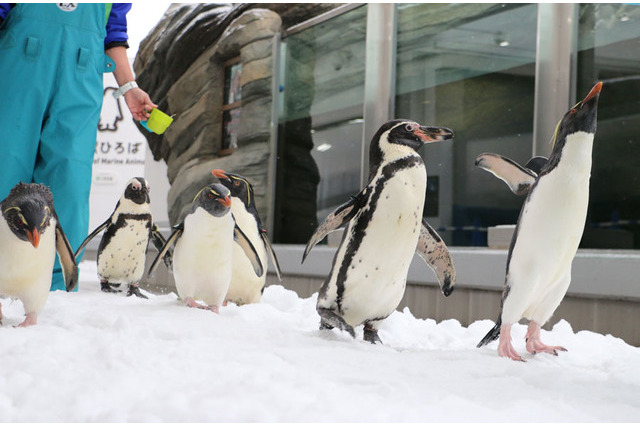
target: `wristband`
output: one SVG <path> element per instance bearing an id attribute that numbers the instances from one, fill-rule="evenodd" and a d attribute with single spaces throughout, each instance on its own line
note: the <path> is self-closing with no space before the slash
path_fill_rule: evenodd
<path id="1" fill-rule="evenodd" d="M 118 88 L 117 90 L 113 92 L 113 96 L 117 99 L 122 96 L 131 89 L 139 87 L 135 81 L 131 81 L 127 83 L 126 83 Z"/>

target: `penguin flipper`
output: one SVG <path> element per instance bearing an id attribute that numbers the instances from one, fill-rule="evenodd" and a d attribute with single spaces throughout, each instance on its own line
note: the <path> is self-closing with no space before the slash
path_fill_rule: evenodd
<path id="1" fill-rule="evenodd" d="M 489 153 L 483 153 L 475 159 L 475 166 L 484 169 L 505 182 L 514 194 L 519 195 L 524 195 L 531 189 L 537 178 L 537 174 L 530 169 L 521 166 L 512 160 L 497 154 Z"/>
<path id="2" fill-rule="evenodd" d="M 148 277 L 151 277 L 157 266 L 159 259 L 164 257 L 164 256 L 170 248 L 173 243 L 182 235 L 184 228 L 184 224 L 183 222 L 174 227 L 174 231 L 167 240 L 163 247 L 160 249 L 158 254 L 152 263 L 147 274 Z"/>
<path id="3" fill-rule="evenodd" d="M 259 258 L 258 254 L 253 245 L 250 241 L 237 225 L 235 225 L 234 230 L 234 239 L 237 244 L 242 248 L 252 265 L 253 269 L 257 276 L 262 276 L 264 271 L 263 266 Z"/>
<path id="4" fill-rule="evenodd" d="M 311 249 L 329 233 L 345 225 L 348 221 L 352 219 L 359 210 L 358 196 L 351 198 L 348 202 L 341 205 L 335 211 L 328 215 L 325 219 L 316 229 L 314 233 L 308 242 L 302 257 L 302 264 L 311 250 Z"/>
<path id="5" fill-rule="evenodd" d="M 88 243 L 90 241 L 97 235 L 105 229 L 107 228 L 111 221 L 111 217 L 110 216 L 107 220 L 100 225 L 88 235 L 75 252 L 74 257 L 77 258 L 80 253 Z"/>
<path id="6" fill-rule="evenodd" d="M 155 222 L 151 227 L 150 234 L 150 239 L 156 249 L 160 252 L 165 245 L 166 245 L 166 241 L 164 237 L 160 232 Z M 172 271 L 172 251 L 168 249 L 163 257 L 163 260 L 168 269 Z"/>
<path id="7" fill-rule="evenodd" d="M 455 270 L 451 256 L 444 242 L 434 229 L 430 226 L 423 217 L 422 225 L 416 251 L 436 274 L 442 291 L 445 297 L 450 295 L 454 290 L 455 276 Z"/>
<path id="8" fill-rule="evenodd" d="M 282 282 L 282 276 L 280 266 L 274 251 L 267 236 L 265 232 L 260 232 L 261 237 L 268 252 L 273 262 L 279 281 Z"/>
<path id="9" fill-rule="evenodd" d="M 537 174 L 538 175 L 539 175 L 542 169 L 548 162 L 548 158 L 543 156 L 536 156 L 532 158 L 526 163 L 525 167 L 531 170 Z"/>
<path id="10" fill-rule="evenodd" d="M 59 223 L 56 223 L 56 227 L 55 231 L 56 235 L 56 249 L 62 270 L 66 291 L 71 291 L 75 289 L 77 285 L 79 272 L 75 257 L 69 242 Z"/>

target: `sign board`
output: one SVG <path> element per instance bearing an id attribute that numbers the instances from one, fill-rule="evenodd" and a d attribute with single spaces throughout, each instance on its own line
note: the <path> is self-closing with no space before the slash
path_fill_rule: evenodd
<path id="1" fill-rule="evenodd" d="M 111 215 L 129 180 L 134 177 L 145 177 L 145 157 L 147 146 L 146 139 L 136 126 L 123 97 L 115 99 L 112 94 L 119 87 L 112 73 L 104 73 L 104 81 L 103 104 L 97 134 L 92 174 L 92 185 L 90 195 L 90 208 L 89 233 L 101 224 Z"/>

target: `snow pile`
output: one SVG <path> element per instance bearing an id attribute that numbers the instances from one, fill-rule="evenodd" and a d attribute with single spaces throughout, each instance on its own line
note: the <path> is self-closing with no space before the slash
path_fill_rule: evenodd
<path id="1" fill-rule="evenodd" d="M 0 332 L 0 422 L 221 422 L 366 421 L 405 422 L 464 421 L 603 422 L 636 421 L 640 418 L 640 351 L 617 338 L 586 332 L 574 333 L 568 323 L 562 321 L 550 332 L 541 332 L 544 342 L 566 346 L 569 351 L 558 356 L 525 354 L 526 364 L 497 357 L 496 343 L 478 350 L 475 345 L 493 325 L 492 321 L 479 321 L 466 328 L 454 320 L 440 322 L 415 319 L 408 310 L 394 313 L 383 325 L 379 334 L 385 345 L 372 345 L 335 330 L 318 330 L 319 319 L 315 311 L 315 297 L 304 299 L 278 285 L 267 287 L 261 304 L 238 307 L 230 304 L 219 315 L 181 305 L 174 294 L 143 299 L 100 293 L 94 262 L 82 262 L 79 293 L 52 292 L 36 327 L 24 329 L 13 328 L 23 320 L 22 302 L 0 299 L 5 317 Z M 525 326 L 515 325 L 513 331 L 515 349 L 524 354 Z"/>

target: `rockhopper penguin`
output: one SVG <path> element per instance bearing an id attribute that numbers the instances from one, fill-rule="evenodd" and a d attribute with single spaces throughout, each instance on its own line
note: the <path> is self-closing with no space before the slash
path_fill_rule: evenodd
<path id="1" fill-rule="evenodd" d="M 0 250 L 0 294 L 20 299 L 24 306 L 26 317 L 20 326 L 36 325 L 37 315 L 43 308 L 50 291 L 55 256 L 57 251 L 62 269 L 66 290 L 71 291 L 76 287 L 78 279 L 78 269 L 69 243 L 61 227 L 54 208 L 52 192 L 46 186 L 33 183 L 27 184 L 20 182 L 0 204 L 2 212 L 0 219 L 0 242 L 3 246 Z M 0 310 L 0 322 L 3 317 Z"/>
<path id="2" fill-rule="evenodd" d="M 242 176 L 216 169 L 211 172 L 230 192 L 232 214 L 237 224 L 251 242 L 257 252 L 261 262 L 265 267 L 261 276 L 256 276 L 252 269 L 251 264 L 240 245 L 233 245 L 233 257 L 232 278 L 226 299 L 239 305 L 259 302 L 265 286 L 268 260 L 267 252 L 270 255 L 280 282 L 281 276 L 279 265 L 264 228 L 259 217 L 256 207 L 253 186 L 247 179 Z"/>
<path id="3" fill-rule="evenodd" d="M 174 231 L 150 267 L 149 276 L 153 273 L 158 262 L 171 245 L 175 243 L 173 258 L 173 273 L 178 294 L 189 307 L 196 307 L 210 310 L 217 313 L 224 300 L 231 281 L 233 248 L 234 242 L 242 247 L 256 276 L 263 275 L 263 266 L 255 249 L 244 233 L 236 224 L 231 213 L 231 202 L 228 189 L 218 182 L 201 189 L 194 199 L 191 207 L 182 222 L 174 227 Z M 206 305 L 202 305 L 196 301 L 201 299 Z"/>
<path id="4" fill-rule="evenodd" d="M 101 290 L 105 292 L 120 292 L 118 288 L 122 283 L 128 286 L 127 296 L 135 295 L 142 298 L 148 298 L 138 289 L 138 284 L 144 273 L 147 247 L 150 240 L 158 250 L 164 246 L 165 240 L 153 222 L 150 209 L 149 184 L 143 177 L 136 177 L 129 180 L 123 194 L 110 217 L 87 236 L 75 253 L 77 258 L 88 242 L 104 230 L 98 249 L 97 258 L 98 275 L 100 279 Z"/>
<path id="5" fill-rule="evenodd" d="M 455 271 L 447 247 L 438 235 L 422 217 L 425 198 L 427 177 L 424 162 L 416 151 L 426 143 L 451 139 L 454 135 L 451 130 L 439 127 L 425 127 L 411 120 L 395 120 L 385 123 L 375 134 L 370 145 L 370 161 L 369 182 L 363 190 L 328 216 L 318 227 L 307 244 L 303 257 L 303 263 L 310 250 L 330 232 L 346 224 L 343 240 L 336 252 L 330 274 L 321 287 L 317 303 L 317 311 L 321 318 L 320 328 L 340 328 L 355 337 L 354 327 L 364 323 L 364 339 L 372 343 L 380 342 L 378 331 L 380 323 L 395 310 L 403 297 L 409 266 L 416 251 L 436 273 L 443 293 L 447 297 L 453 290 Z"/>
<path id="6" fill-rule="evenodd" d="M 488 171 L 506 182 L 515 194 L 528 194 L 521 211 L 508 253 L 505 281 L 500 314 L 495 326 L 479 343 L 478 347 L 485 345 L 499 337 L 498 352 L 500 356 L 522 361 L 521 357 L 512 346 L 510 332 L 511 326 L 522 318 L 529 319 L 529 324 L 526 339 L 526 350 L 530 353 L 546 352 L 557 355 L 557 351 L 566 351 L 562 346 L 548 346 L 540 341 L 540 328 L 549 319 L 564 297 L 571 280 L 571 265 L 583 233 L 588 204 L 593 142 L 596 129 L 598 99 L 602 86 L 600 81 L 592 89 L 586 97 L 567 112 L 559 123 L 553 140 L 554 146 L 548 161 L 542 157 L 535 157 L 523 167 L 509 159 L 495 154 L 485 153 L 476 158 L 476 166 Z"/>

